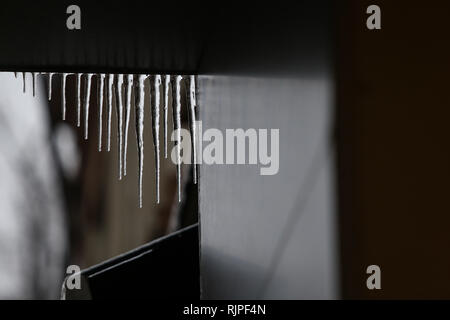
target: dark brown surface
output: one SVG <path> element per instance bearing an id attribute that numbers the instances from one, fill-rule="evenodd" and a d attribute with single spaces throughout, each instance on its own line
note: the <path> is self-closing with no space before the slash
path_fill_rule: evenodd
<path id="1" fill-rule="evenodd" d="M 357 1 L 338 4 L 337 10 L 339 23 L 337 57 L 337 108 L 338 160 L 342 249 L 342 298 L 450 298 L 450 206 L 449 197 L 450 163 L 449 96 L 450 56 L 448 15 L 450 11 L 450 3 L 442 1 L 414 2 L 409 1 Z M 371 4 L 379 4 L 382 12 L 382 30 L 370 31 L 366 28 L 366 7 Z M 382 290 L 369 291 L 366 287 L 366 267 L 372 264 L 380 265 L 382 273 L 381 282 Z"/>

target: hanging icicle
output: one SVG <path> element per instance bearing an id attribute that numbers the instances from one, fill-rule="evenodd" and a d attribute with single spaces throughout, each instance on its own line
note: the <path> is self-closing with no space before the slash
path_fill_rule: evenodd
<path id="1" fill-rule="evenodd" d="M 91 81 L 93 74 L 89 73 L 86 76 L 85 87 L 84 106 L 84 137 L 86 141 L 88 138 L 88 129 L 89 109 L 89 105 L 91 89 Z"/>
<path id="2" fill-rule="evenodd" d="M 26 73 L 24 72 L 22 72 L 23 80 L 23 93 L 26 93 Z"/>
<path id="3" fill-rule="evenodd" d="M 112 109 L 113 89 L 114 75 L 112 74 L 108 74 L 107 79 L 107 108 L 107 149 L 108 153 L 110 151 L 111 143 L 111 129 Z"/>
<path id="4" fill-rule="evenodd" d="M 116 77 L 115 95 L 116 97 L 116 106 L 118 125 L 117 129 L 118 141 L 118 147 L 119 167 L 119 180 L 122 180 L 123 166 L 122 164 L 123 158 L 123 104 L 122 92 L 123 80 L 123 74 L 118 74 Z"/>
<path id="5" fill-rule="evenodd" d="M 138 149 L 139 167 L 138 176 L 139 184 L 138 189 L 139 207 L 142 208 L 142 180 L 143 176 L 144 154 L 144 137 L 143 133 L 144 127 L 144 94 L 145 96 L 144 87 L 144 81 L 147 76 L 139 75 L 138 78 L 137 88 L 135 97 L 136 101 L 135 103 L 136 115 L 136 132 Z"/>
<path id="6" fill-rule="evenodd" d="M 48 98 L 49 102 L 51 100 L 52 92 L 52 78 L 54 73 L 48 73 Z"/>
<path id="7" fill-rule="evenodd" d="M 65 120 L 66 118 L 66 99 L 65 95 L 66 81 L 67 73 L 63 73 L 61 76 L 61 80 L 62 100 L 62 120 Z"/>
<path id="8" fill-rule="evenodd" d="M 193 176 L 193 181 L 195 185 L 197 182 L 197 146 L 196 139 L 197 141 L 196 134 L 196 114 L 195 110 L 196 106 L 196 95 L 195 76 L 191 75 L 189 78 L 189 100 L 188 107 L 189 123 L 189 127 L 191 139 L 192 160 Z"/>
<path id="9" fill-rule="evenodd" d="M 171 78 L 170 74 L 165 76 L 164 87 L 164 110 L 163 114 L 164 120 L 163 118 L 163 123 L 164 129 L 163 127 L 164 133 L 164 157 L 166 158 L 168 157 L 167 150 L 167 139 L 168 115 L 169 95 L 169 91 L 171 82 Z"/>
<path id="10" fill-rule="evenodd" d="M 131 102 L 132 91 L 133 85 L 133 75 L 127 75 L 126 81 L 125 92 L 126 104 L 125 111 L 126 115 L 125 120 L 124 136 L 123 165 L 123 175 L 126 176 L 127 172 L 127 158 L 128 134 L 130 118 Z"/>
<path id="11" fill-rule="evenodd" d="M 76 76 L 77 97 L 77 127 L 80 127 L 81 123 L 81 81 L 82 73 L 77 73 Z"/>
<path id="12" fill-rule="evenodd" d="M 171 87 L 174 89 L 173 96 L 173 102 L 172 106 L 173 112 L 173 127 L 176 134 L 176 137 L 174 142 L 176 147 L 176 156 L 177 176 L 177 180 L 178 200 L 180 203 L 181 199 L 181 156 L 180 152 L 181 134 L 180 129 L 181 131 L 181 96 L 180 87 L 182 77 L 178 75 L 175 79 L 175 85 Z"/>
<path id="13" fill-rule="evenodd" d="M 103 106 L 104 88 L 105 74 L 100 74 L 96 76 L 98 77 L 97 78 L 98 84 L 97 82 L 98 94 L 98 109 L 99 107 L 98 116 L 98 151 L 100 152 L 102 148 L 102 124 Z"/>
<path id="14" fill-rule="evenodd" d="M 151 97 L 153 97 L 153 104 L 151 104 L 152 116 L 152 126 L 154 149 L 155 156 L 156 194 L 156 200 L 158 204 L 160 201 L 160 144 L 159 140 L 160 114 L 160 98 L 161 76 L 156 74 L 154 78 L 153 87 L 150 80 L 151 92 Z"/>
<path id="15" fill-rule="evenodd" d="M 33 93 L 33 97 L 35 97 L 36 85 L 36 74 L 37 74 L 36 72 L 32 72 L 32 85 Z"/>

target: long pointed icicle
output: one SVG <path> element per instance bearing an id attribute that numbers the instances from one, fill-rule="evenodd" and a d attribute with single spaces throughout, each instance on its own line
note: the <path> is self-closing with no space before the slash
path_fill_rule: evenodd
<path id="1" fill-rule="evenodd" d="M 89 107 L 91 88 L 91 81 L 93 74 L 89 73 L 86 76 L 85 86 L 84 107 L 84 137 L 86 141 L 88 138 L 88 133 Z"/>
<path id="2" fill-rule="evenodd" d="M 169 92 L 171 76 L 166 74 L 164 84 L 164 112 L 163 117 L 164 117 L 163 121 L 164 129 L 164 155 L 166 159 L 168 157 L 167 152 L 167 136 L 168 116 L 168 112 L 169 96 Z"/>
<path id="3" fill-rule="evenodd" d="M 107 149 L 108 153 L 110 151 L 111 143 L 111 128 L 112 108 L 112 103 L 114 75 L 112 74 L 108 74 L 107 77 L 107 104 L 108 102 L 107 109 Z"/>
<path id="4" fill-rule="evenodd" d="M 23 93 L 26 93 L 26 73 L 24 72 L 22 72 L 23 80 Z"/>
<path id="5" fill-rule="evenodd" d="M 17 78 L 17 72 L 14 72 L 15 78 Z"/>
<path id="6" fill-rule="evenodd" d="M 66 83 L 66 78 L 68 74 L 66 73 L 62 73 L 61 76 L 61 86 L 62 94 L 61 92 L 62 100 L 62 120 L 65 120 L 66 118 L 66 99 L 65 95 Z"/>
<path id="7" fill-rule="evenodd" d="M 77 73 L 76 76 L 77 98 L 77 127 L 80 127 L 81 119 L 81 79 L 82 75 L 81 73 Z"/>
<path id="8" fill-rule="evenodd" d="M 138 149 L 139 167 L 138 177 L 139 183 L 139 189 L 138 193 L 139 201 L 139 207 L 142 208 L 142 180 L 143 176 L 144 154 L 144 137 L 143 133 L 144 129 L 144 97 L 145 93 L 144 88 L 144 81 L 146 77 L 145 75 L 139 75 L 138 80 L 136 94 L 136 101 L 135 105 L 136 113 L 136 132 Z"/>
<path id="9" fill-rule="evenodd" d="M 155 156 L 156 190 L 156 199 L 158 204 L 160 201 L 160 144 L 159 140 L 160 114 L 160 97 L 161 75 L 155 75 L 154 80 L 153 86 L 151 86 L 151 93 L 152 91 L 151 97 L 153 97 L 153 104 L 151 104 L 152 116 L 152 127 L 154 148 Z"/>
<path id="10" fill-rule="evenodd" d="M 119 180 L 123 179 L 122 178 L 123 166 L 122 160 L 123 162 L 123 101 L 122 94 L 123 78 L 123 74 L 118 74 L 116 77 L 116 84 L 115 89 L 117 117 L 118 123 L 117 131 L 118 135 L 118 147 L 119 167 Z"/>
<path id="11" fill-rule="evenodd" d="M 181 202 L 181 156 L 180 152 L 181 134 L 180 129 L 181 131 L 181 98 L 180 85 L 182 77 L 178 75 L 175 79 L 175 86 L 172 87 L 174 90 L 173 98 L 174 102 L 172 105 L 173 111 L 173 127 L 176 134 L 176 138 L 175 142 L 176 148 L 176 155 L 177 177 L 178 201 Z"/>
<path id="12" fill-rule="evenodd" d="M 35 96 L 36 88 L 36 74 L 38 73 L 34 72 L 32 74 L 32 85 L 33 93 L 33 97 Z"/>
<path id="13" fill-rule="evenodd" d="M 104 86 L 105 74 L 100 74 L 97 76 L 98 100 L 98 106 L 99 110 L 98 115 L 98 151 L 100 152 L 102 148 L 102 128 L 103 108 Z"/>
<path id="14" fill-rule="evenodd" d="M 54 73 L 48 73 L 48 99 L 50 102 L 52 95 L 52 78 Z"/>
<path id="15" fill-rule="evenodd" d="M 128 135 L 130 116 L 131 104 L 131 100 L 133 84 L 133 75 L 127 75 L 127 78 L 125 90 L 125 96 L 126 100 L 125 111 L 126 115 L 125 116 L 124 140 L 123 161 L 123 175 L 126 176 L 127 172 L 127 147 Z"/>
<path id="16" fill-rule="evenodd" d="M 188 109 L 189 115 L 190 125 L 189 125 L 191 140 L 192 157 L 193 179 L 194 184 L 198 183 L 197 182 L 197 154 L 196 131 L 196 115 L 195 111 L 196 105 L 196 93 L 195 76 L 191 75 L 189 81 L 190 85 L 189 88 L 189 111 Z"/>

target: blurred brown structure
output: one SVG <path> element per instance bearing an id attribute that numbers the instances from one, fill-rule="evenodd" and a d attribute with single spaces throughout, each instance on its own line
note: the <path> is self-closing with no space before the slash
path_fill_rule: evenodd
<path id="1" fill-rule="evenodd" d="M 372 298 L 377 299 L 406 298 L 450 298 L 450 204 L 448 200 L 450 173 L 449 90 L 450 56 L 448 16 L 450 3 L 442 1 L 419 2 L 409 1 L 357 1 L 337 2 L 336 7 L 339 26 L 337 44 L 337 111 L 338 170 L 342 255 L 342 298 Z M 381 7 L 382 30 L 371 31 L 366 28 L 366 7 L 375 3 Z M 377 263 L 381 268 L 381 290 L 370 291 L 366 287 L 366 266 Z"/>

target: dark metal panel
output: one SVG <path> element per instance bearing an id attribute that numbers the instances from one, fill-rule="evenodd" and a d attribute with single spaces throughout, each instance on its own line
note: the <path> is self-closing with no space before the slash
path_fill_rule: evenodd
<path id="1" fill-rule="evenodd" d="M 311 59 L 321 61 L 328 50 L 324 50 L 328 13 L 329 0 L 311 1 L 279 2 L 275 5 L 267 6 L 254 2 L 231 1 L 219 4 L 209 1 L 76 1 L 81 10 L 82 29 L 73 31 L 66 29 L 66 8 L 73 3 L 68 1 L 18 1 L 3 1 L 0 13 L 0 71 L 29 71 L 139 73 L 166 73 L 179 74 L 236 72 L 249 74 L 260 74 L 264 72 L 297 74 L 314 71 L 318 64 L 310 63 Z M 309 57 L 308 64 L 304 63 L 304 57 Z"/>
<path id="2" fill-rule="evenodd" d="M 138 248 L 97 265 L 82 271 L 82 290 L 66 290 L 66 299 L 156 299 L 183 298 L 198 299 L 200 294 L 199 279 L 199 266 L 198 223 L 162 238 L 158 239 Z"/>
<path id="3" fill-rule="evenodd" d="M 6 71 L 31 71 L 132 72 L 151 72 L 193 73 L 197 70 L 207 28 L 201 27 L 208 24 L 209 15 L 203 12 L 208 8 L 207 4 L 193 6 L 190 2 L 142 1 L 76 1 L 81 9 L 82 30 L 67 30 L 66 25 L 66 8 L 73 2 L 65 1 L 8 1 L 2 3 L 0 14 L 0 37 L 2 45 L 0 52 L 0 69 Z"/>

